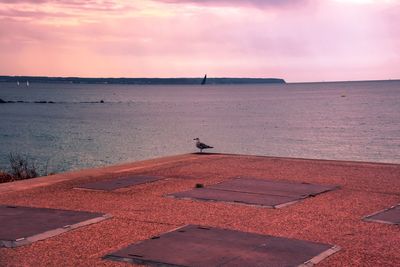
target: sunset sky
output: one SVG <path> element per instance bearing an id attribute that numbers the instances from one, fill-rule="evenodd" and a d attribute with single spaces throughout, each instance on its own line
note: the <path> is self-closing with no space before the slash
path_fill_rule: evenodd
<path id="1" fill-rule="evenodd" d="M 361 80 L 400 78 L 400 0 L 201 0 L 58 0 L 0 0 L 0 75 L 29 75 L 97 77 L 199 77 L 206 73 L 211 77 L 280 77 L 290 82 L 305 81 Z"/>

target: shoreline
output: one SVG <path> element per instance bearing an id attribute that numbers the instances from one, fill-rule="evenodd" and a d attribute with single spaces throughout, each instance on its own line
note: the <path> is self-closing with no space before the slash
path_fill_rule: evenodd
<path id="1" fill-rule="evenodd" d="M 192 153 L 166 156 L 130 162 L 126 162 L 122 163 L 74 170 L 70 170 L 63 172 L 30 178 L 1 183 L 0 184 L 0 194 L 5 190 L 1 188 L 12 188 L 17 191 L 20 186 L 24 189 L 28 188 L 24 186 L 23 187 L 24 181 L 28 181 L 29 186 L 36 187 L 36 183 L 38 186 L 44 186 L 52 184 L 55 182 L 61 182 L 75 179 L 75 178 L 88 173 L 95 176 L 112 175 L 117 169 L 116 173 L 121 173 L 120 167 L 124 171 L 131 171 L 152 166 L 156 166 L 169 163 L 169 159 L 173 162 L 190 158 L 191 155 L 227 156 L 236 157 L 246 157 L 263 158 L 273 160 L 280 160 L 298 162 L 302 161 L 307 162 L 321 163 L 345 165 L 358 166 L 388 166 L 399 167 L 400 163 L 377 162 L 367 161 L 360 161 L 328 159 L 299 158 L 295 157 L 281 157 L 275 156 L 253 155 L 222 153 L 201 153 L 196 152 Z M 19 183 L 13 186 L 9 183 Z M 6 172 L 2 174 L 10 174 Z M 37 183 L 35 179 L 39 179 Z M 164 163 L 157 163 L 159 162 L 166 162 Z"/>

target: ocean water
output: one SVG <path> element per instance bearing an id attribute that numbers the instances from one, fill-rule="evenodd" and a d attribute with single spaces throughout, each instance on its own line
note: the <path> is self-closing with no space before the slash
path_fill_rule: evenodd
<path id="1" fill-rule="evenodd" d="M 136 85 L 38 84 L 32 83 L 28 86 L 0 82 L 0 98 L 4 100 L 25 101 L 30 103 L 0 104 L 0 169 L 8 169 L 8 157 L 11 152 L 25 155 L 39 166 L 48 165 L 48 172 L 61 172 L 69 170 L 108 165 L 170 155 L 195 152 L 193 137 L 198 137 L 206 143 L 215 147 L 211 152 L 323 159 L 349 160 L 375 162 L 400 163 L 400 81 L 384 81 L 380 82 L 359 82 L 313 83 L 272 85 L 212 85 L 198 86 L 176 85 Z M 40 104 L 33 101 L 53 101 L 54 103 Z M 90 103 L 101 101 L 105 103 Z"/>

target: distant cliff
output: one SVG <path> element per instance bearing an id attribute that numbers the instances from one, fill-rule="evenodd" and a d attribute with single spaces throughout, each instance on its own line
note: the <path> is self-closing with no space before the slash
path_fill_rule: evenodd
<path id="1" fill-rule="evenodd" d="M 15 82 L 26 83 L 27 80 L 30 83 L 63 83 L 86 84 L 135 84 L 164 85 L 173 84 L 180 85 L 192 85 L 201 84 L 203 78 L 91 78 L 69 77 L 56 77 L 34 76 L 0 76 L 0 82 Z M 270 84 L 268 83 L 280 84 L 285 83 L 285 80 L 277 78 L 207 78 L 207 84 Z"/>

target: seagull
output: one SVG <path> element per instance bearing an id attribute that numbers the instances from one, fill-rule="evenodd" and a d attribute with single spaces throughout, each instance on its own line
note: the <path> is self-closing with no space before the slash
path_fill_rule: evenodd
<path id="1" fill-rule="evenodd" d="M 199 141 L 201 140 L 198 138 L 194 138 L 196 139 L 192 139 L 196 141 L 196 147 L 200 149 L 200 153 L 202 153 L 202 150 L 205 149 L 209 149 L 214 147 L 205 144 Z"/>

